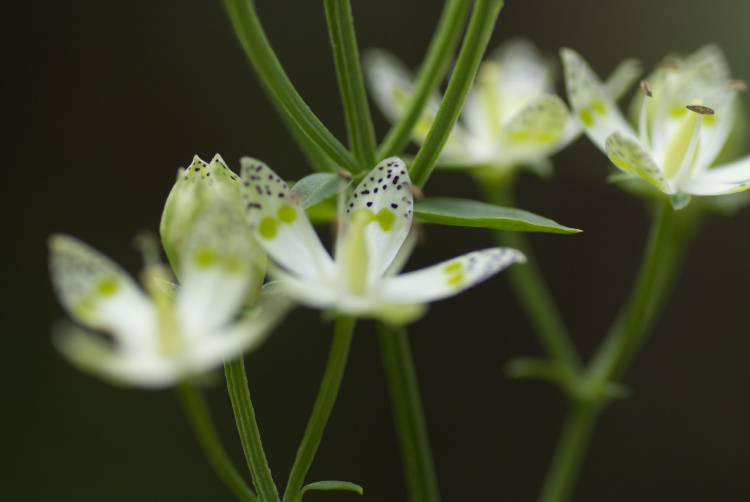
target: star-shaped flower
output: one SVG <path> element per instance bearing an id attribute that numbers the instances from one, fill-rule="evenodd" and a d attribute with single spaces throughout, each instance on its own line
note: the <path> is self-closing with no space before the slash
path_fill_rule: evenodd
<path id="1" fill-rule="evenodd" d="M 73 237 L 59 234 L 49 238 L 51 278 L 60 302 L 74 320 L 92 330 L 104 333 L 111 339 L 69 323 L 57 331 L 54 338 L 61 352 L 80 368 L 114 382 L 150 388 L 166 387 L 220 365 L 224 359 L 235 357 L 259 344 L 284 314 L 284 304 L 276 301 L 263 302 L 257 312 L 236 321 L 237 315 L 246 298 L 254 269 L 248 243 L 249 234 L 240 213 L 228 205 L 207 209 L 195 223 L 180 252 L 180 287 L 171 293 L 167 291 L 169 275 L 156 256 L 155 244 L 144 245 L 147 262 L 143 272 L 147 295 L 123 269 L 107 257 Z"/>
<path id="2" fill-rule="evenodd" d="M 452 296 L 486 279 L 512 264 L 525 261 L 524 255 L 515 249 L 495 248 L 476 251 L 420 270 L 397 275 L 412 247 L 413 239 L 408 238 L 413 218 L 413 199 L 408 172 L 400 159 L 393 157 L 380 162 L 363 180 L 341 210 L 334 260 L 326 251 L 300 204 L 280 177 L 262 162 L 248 158 L 243 159 L 241 173 L 247 220 L 257 240 L 277 266 L 269 270 L 271 274 L 282 281 L 290 295 L 299 302 L 314 308 L 333 309 L 345 315 L 380 318 L 401 324 L 413 320 L 423 312 L 425 303 Z"/>
<path id="3" fill-rule="evenodd" d="M 734 121 L 734 105 L 738 85 L 730 79 L 728 66 L 723 54 L 717 46 L 707 45 L 686 58 L 670 58 L 659 66 L 647 81 L 642 81 L 643 98 L 636 132 L 604 90 L 603 85 L 580 55 L 571 49 L 561 50 L 570 103 L 586 129 L 587 135 L 619 168 L 646 181 L 666 194 L 673 195 L 673 202 L 678 209 L 689 201 L 689 195 L 715 195 L 737 192 L 750 188 L 750 156 L 718 167 L 711 167 L 725 144 Z"/>
<path id="4" fill-rule="evenodd" d="M 540 167 L 549 156 L 565 147 L 581 133 L 580 123 L 569 114 L 566 106 L 555 93 L 553 63 L 542 56 L 532 43 L 523 39 L 513 39 L 501 45 L 493 55 L 481 65 L 475 82 L 467 97 L 462 113 L 451 134 L 439 160 L 441 165 L 452 167 L 492 167 L 503 169 L 521 165 Z M 383 51 L 372 51 L 366 56 L 365 67 L 372 96 L 388 119 L 395 122 L 402 114 L 413 92 L 413 80 L 410 73 L 395 57 Z M 640 72 L 639 65 L 633 60 L 627 60 L 620 65 L 609 80 L 607 91 L 616 100 Z M 438 109 L 440 98 L 436 95 L 431 99 L 413 133 L 413 139 L 419 143 L 423 142 Z"/>

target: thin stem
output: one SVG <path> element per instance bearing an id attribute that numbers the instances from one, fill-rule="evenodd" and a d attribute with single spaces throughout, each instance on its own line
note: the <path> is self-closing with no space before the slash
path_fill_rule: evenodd
<path id="1" fill-rule="evenodd" d="M 421 401 L 416 373 L 406 330 L 379 322 L 381 351 L 388 382 L 394 416 L 409 493 L 410 502 L 436 502 L 440 500 L 438 484 L 430 446 L 425 417 Z"/>
<path id="2" fill-rule="evenodd" d="M 221 479 L 237 497 L 242 502 L 258 502 L 257 498 L 234 467 L 222 445 L 210 416 L 208 408 L 200 391 L 190 384 L 184 383 L 176 389 L 190 424 L 209 461 Z"/>
<path id="3" fill-rule="evenodd" d="M 423 186 L 431 173 L 440 154 L 459 115 L 471 86 L 491 35 L 498 15 L 503 5 L 503 0 L 476 0 L 455 68 L 431 128 L 410 169 L 410 176 L 414 185 Z"/>
<path id="4" fill-rule="evenodd" d="M 344 373 L 356 319 L 342 316 L 337 318 L 334 330 L 334 335 L 327 365 L 316 401 L 302 441 L 299 448 L 283 497 L 283 502 L 291 502 L 295 500 L 301 490 L 304 480 L 316 453 L 336 399 Z"/>
<path id="5" fill-rule="evenodd" d="M 675 213 L 668 200 L 664 198 L 658 204 L 647 247 L 639 274 L 625 311 L 625 320 L 616 324 L 595 354 L 589 366 L 589 374 L 597 381 L 605 383 L 617 378 L 624 370 L 626 366 L 642 343 L 648 332 L 647 326 L 655 311 L 655 305 L 660 299 L 656 293 L 665 293 L 668 289 L 664 276 L 665 268 L 671 269 L 672 265 L 664 262 L 665 252 L 671 250 L 670 257 L 677 250 L 670 244 L 674 239 L 674 225 Z M 668 273 L 669 277 L 674 273 Z"/>
<path id="6" fill-rule="evenodd" d="M 570 499 L 578 479 L 580 471 L 601 406 L 596 403 L 575 402 L 571 405 L 558 442 L 552 462 L 540 494 L 538 502 L 564 502 Z"/>
<path id="7" fill-rule="evenodd" d="M 279 497 L 264 452 L 253 407 L 251 402 L 243 358 L 239 357 L 235 360 L 225 364 L 225 373 L 230 397 L 238 430 L 248 466 L 256 489 L 262 502 L 279 502 Z"/>
<path id="8" fill-rule="evenodd" d="M 375 135 L 367 99 L 359 57 L 350 4 L 349 0 L 324 0 L 340 90 L 344 107 L 350 145 L 355 158 L 363 165 L 369 166 L 375 164 Z"/>
<path id="9" fill-rule="evenodd" d="M 559 364 L 566 375 L 566 381 L 571 382 L 581 370 L 581 361 L 555 302 L 549 291 L 527 239 L 521 232 L 494 231 L 495 240 L 501 245 L 519 249 L 526 255 L 528 260 L 522 267 L 511 267 L 506 272 L 517 299 L 533 327 L 538 341 L 549 357 Z M 509 177 L 492 179 L 486 177 L 480 179 L 478 184 L 483 190 L 486 200 L 500 206 L 514 207 L 515 203 L 512 196 L 513 180 Z"/>
<path id="10" fill-rule="evenodd" d="M 325 127 L 301 98 L 284 71 L 267 38 L 258 17 L 252 0 L 223 0 L 236 33 L 248 57 L 259 76 L 269 98 L 277 102 L 301 130 L 307 136 L 333 160 L 342 166 L 357 172 L 362 168 L 354 157 Z"/>
<path id="11" fill-rule="evenodd" d="M 377 158 L 381 159 L 399 154 L 407 144 L 411 133 L 431 95 L 437 88 L 449 66 L 451 58 L 456 48 L 466 21 L 471 4 L 471 0 L 448 0 L 445 4 L 437 27 L 415 82 L 413 93 L 404 113 L 388 132 L 382 144 L 378 150 Z"/>

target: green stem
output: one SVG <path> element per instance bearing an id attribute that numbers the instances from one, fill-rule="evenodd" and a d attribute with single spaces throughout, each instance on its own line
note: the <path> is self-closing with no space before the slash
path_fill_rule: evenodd
<path id="1" fill-rule="evenodd" d="M 334 330 L 334 334 L 328 362 L 315 404 L 302 441 L 299 448 L 283 497 L 283 502 L 290 502 L 295 501 L 302 487 L 304 480 L 316 453 L 336 399 L 344 373 L 356 321 L 354 318 L 341 316 L 337 318 Z"/>
<path id="2" fill-rule="evenodd" d="M 325 127 L 301 98 L 284 71 L 267 38 L 258 17 L 252 0 L 223 0 L 236 33 L 246 53 L 257 73 L 270 99 L 276 101 L 300 129 L 306 135 L 333 160 L 339 164 L 356 172 L 362 168 L 354 157 Z"/>
<path id="3" fill-rule="evenodd" d="M 222 480 L 237 497 L 242 502 L 258 502 L 257 498 L 237 471 L 224 450 L 210 416 L 208 408 L 200 391 L 190 384 L 184 383 L 178 387 L 177 391 L 191 426 L 200 444 L 214 469 Z"/>
<path id="4" fill-rule="evenodd" d="M 440 500 L 437 478 L 431 452 L 427 428 L 421 401 L 415 368 L 409 345 L 408 335 L 405 329 L 379 323 L 378 327 L 380 335 L 381 351 L 388 382 L 394 416 L 404 467 L 411 502 L 436 502 Z"/>
<path id="5" fill-rule="evenodd" d="M 503 5 L 503 0 L 477 0 L 474 6 L 465 37 L 454 70 L 432 126 L 410 169 L 410 176 L 413 183 L 421 187 L 427 181 L 460 113 L 492 33 L 498 15 Z"/>
<path id="6" fill-rule="evenodd" d="M 240 438 L 250 472 L 261 502 L 279 502 L 279 497 L 264 452 L 253 407 L 251 402 L 243 358 L 239 357 L 235 360 L 225 364 L 225 373 L 230 397 Z"/>
<path id="7" fill-rule="evenodd" d="M 324 0 L 340 90 L 344 107 L 350 144 L 354 155 L 361 165 L 371 166 L 375 164 L 375 135 L 365 90 L 353 22 L 351 7 L 349 0 Z"/>
<path id="8" fill-rule="evenodd" d="M 637 280 L 625 310 L 625 318 L 617 322 L 593 357 L 589 367 L 589 374 L 594 380 L 605 384 L 617 378 L 622 372 L 644 340 L 648 332 L 647 328 L 656 310 L 656 304 L 660 303 L 662 295 L 668 290 L 664 275 L 670 278 L 674 276 L 672 260 L 678 246 L 672 245 L 675 238 L 674 226 L 675 214 L 668 200 L 664 198 L 658 204 L 649 237 L 649 241 Z"/>
<path id="9" fill-rule="evenodd" d="M 566 382 L 571 382 L 581 370 L 581 362 L 561 315 L 548 289 L 528 241 L 520 232 L 494 231 L 495 239 L 500 245 L 519 249 L 527 256 L 528 262 L 522 266 L 509 268 L 506 272 L 514 292 L 529 321 L 532 325 L 537 338 L 542 347 L 549 357 L 559 364 L 561 370 L 565 372 Z M 512 176 L 500 178 L 481 177 L 478 181 L 486 200 L 499 206 L 516 207 L 512 195 L 513 181 Z"/>
<path id="10" fill-rule="evenodd" d="M 395 124 L 391 127 L 378 151 L 377 158 L 382 159 L 399 154 L 407 144 L 411 133 L 431 95 L 435 91 L 448 68 L 452 55 L 455 51 L 471 5 L 471 0 L 448 0 L 445 4 L 435 33 L 426 54 L 415 83 L 413 93 L 404 113 Z"/>
<path id="11" fill-rule="evenodd" d="M 594 403 L 575 402 L 571 404 L 555 452 L 552 462 L 543 485 L 538 502 L 563 502 L 569 500 L 575 487 L 593 430 L 602 405 Z"/>

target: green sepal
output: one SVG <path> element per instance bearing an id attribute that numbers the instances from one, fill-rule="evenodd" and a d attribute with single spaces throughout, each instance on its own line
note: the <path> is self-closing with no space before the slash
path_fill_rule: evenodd
<path id="1" fill-rule="evenodd" d="M 324 201 L 336 195 L 348 186 L 348 183 L 343 183 L 341 177 L 336 174 L 330 173 L 314 173 L 301 179 L 295 184 L 291 190 L 292 195 L 298 197 L 303 207 L 307 209 Z"/>
<path id="2" fill-rule="evenodd" d="M 363 488 L 353 483 L 342 481 L 335 481 L 323 481 L 311 483 L 303 487 L 296 498 L 294 502 L 301 502 L 305 492 L 309 490 L 320 490 L 324 491 L 333 490 L 339 490 L 352 491 L 358 493 L 359 495 L 363 495 Z"/>
<path id="3" fill-rule="evenodd" d="M 682 209 L 687 206 L 691 199 L 691 195 L 681 192 L 670 196 L 670 202 L 674 210 L 678 210 Z"/>
<path id="4" fill-rule="evenodd" d="M 502 207 L 470 200 L 442 197 L 437 197 L 425 200 L 415 205 L 414 213 L 420 221 L 427 223 L 471 227 L 479 227 L 503 230 L 545 232 L 564 234 L 571 234 L 580 232 L 581 230 L 563 226 L 549 219 L 519 209 Z"/>

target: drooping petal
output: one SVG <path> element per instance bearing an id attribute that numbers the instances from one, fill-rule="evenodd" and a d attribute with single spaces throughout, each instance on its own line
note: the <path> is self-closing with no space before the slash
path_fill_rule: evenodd
<path id="1" fill-rule="evenodd" d="M 608 136 L 617 131 L 633 138 L 637 137 L 635 133 L 604 88 L 603 84 L 579 54 L 571 49 L 563 48 L 560 53 L 563 62 L 568 99 L 576 114 L 583 124 L 586 133 L 597 147 L 605 152 L 605 142 Z"/>
<path id="2" fill-rule="evenodd" d="M 263 343 L 275 327 L 285 316 L 292 304 L 288 300 L 278 297 L 264 299 L 256 307 L 254 312 L 226 328 L 213 333 L 209 336 L 203 338 L 197 343 L 190 346 L 187 358 L 190 362 L 190 367 L 196 370 L 208 370 L 220 365 L 222 361 L 234 358 L 253 350 Z"/>
<path id="3" fill-rule="evenodd" d="M 162 358 L 158 351 L 109 345 L 101 336 L 65 322 L 53 331 L 53 341 L 62 354 L 80 369 L 116 384 L 152 388 L 162 388 L 175 384 L 183 375 L 176 363 L 168 358 Z"/>
<path id="4" fill-rule="evenodd" d="M 229 323 L 245 301 L 250 283 L 259 272 L 256 268 L 257 251 L 253 257 L 254 243 L 240 213 L 234 206 L 218 203 L 206 209 L 196 221 L 186 239 L 180 255 L 180 279 L 182 284 L 175 302 L 176 315 L 183 337 L 193 339 L 207 334 Z"/>
<path id="5" fill-rule="evenodd" d="M 71 316 L 79 322 L 93 329 L 109 333 L 125 346 L 147 347 L 154 345 L 156 338 L 156 312 L 153 304 L 136 283 L 119 265 L 81 241 L 70 236 L 57 234 L 50 237 L 48 242 L 50 250 L 49 262 L 52 281 L 59 300 Z"/>
<path id="6" fill-rule="evenodd" d="M 245 206 L 246 221 L 260 245 L 266 250 L 270 258 L 286 269 L 302 277 L 315 278 L 329 274 L 333 267 L 333 261 L 323 246 L 298 199 L 290 194 L 290 190 L 282 179 L 264 163 L 252 158 L 246 157 L 241 159 L 241 173 L 242 181 L 241 192 Z"/>
<path id="7" fill-rule="evenodd" d="M 376 277 L 382 276 L 393 261 L 408 234 L 412 222 L 413 212 L 413 197 L 410 190 L 411 184 L 409 176 L 403 161 L 396 156 L 381 161 L 363 180 L 347 203 L 346 210 L 351 225 L 364 225 L 364 237 L 368 255 L 367 259 L 368 263 L 369 275 Z M 340 237 L 346 239 L 346 234 Z"/>
<path id="8" fill-rule="evenodd" d="M 604 89 L 608 96 L 615 102 L 621 98 L 630 90 L 632 85 L 641 74 L 643 70 L 640 61 L 629 57 L 621 62 L 604 82 Z"/>
<path id="9" fill-rule="evenodd" d="M 610 160 L 617 166 L 625 171 L 638 176 L 650 183 L 665 193 L 673 193 L 668 181 L 660 169 L 651 157 L 642 147 L 640 143 L 630 138 L 624 136 L 616 132 L 607 138 L 605 145 L 605 150 Z"/>
<path id="10" fill-rule="evenodd" d="M 459 293 L 489 278 L 512 264 L 525 262 L 525 257 L 520 251 L 509 248 L 493 248 L 473 252 L 412 272 L 384 279 L 380 293 L 383 303 L 395 304 L 399 303 L 410 304 L 425 303 L 449 297 Z"/>

